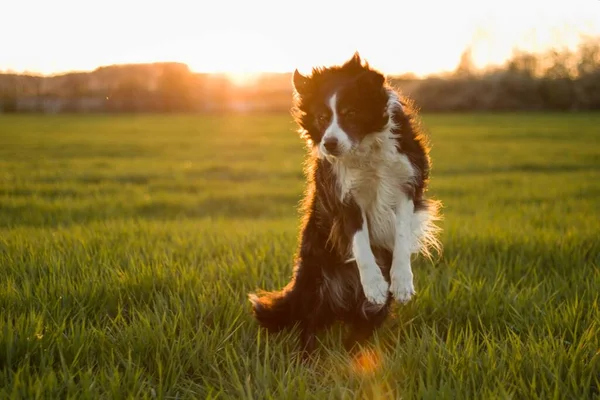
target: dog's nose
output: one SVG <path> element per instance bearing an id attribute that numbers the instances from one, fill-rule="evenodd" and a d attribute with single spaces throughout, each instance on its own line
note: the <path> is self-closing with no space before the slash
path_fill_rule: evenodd
<path id="1" fill-rule="evenodd" d="M 338 139 L 334 137 L 331 137 L 324 140 L 324 146 L 328 153 L 332 155 L 336 155 L 338 152 Z"/>

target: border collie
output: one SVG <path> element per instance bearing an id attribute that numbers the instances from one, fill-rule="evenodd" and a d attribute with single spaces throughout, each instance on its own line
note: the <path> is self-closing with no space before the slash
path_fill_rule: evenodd
<path id="1" fill-rule="evenodd" d="M 315 334 L 338 320 L 348 323 L 350 331 L 344 345 L 349 351 L 356 344 L 367 340 L 386 318 L 393 299 L 401 303 L 407 303 L 415 293 L 410 256 L 418 252 L 430 257 L 432 249 L 441 250 L 436 222 L 440 217 L 439 202 L 425 198 L 430 169 L 429 147 L 420 127 L 410 100 L 401 97 L 386 81 L 385 76 L 362 61 L 357 51 L 349 61 L 339 66 L 314 68 L 308 77 L 295 70 L 293 80 L 295 99 L 294 114 L 301 136 L 306 140 L 309 150 L 306 168 L 307 188 L 304 200 L 302 226 L 292 279 L 282 290 L 249 294 L 254 316 L 262 326 L 272 333 L 298 325 L 303 355 L 309 355 L 315 349 Z"/>

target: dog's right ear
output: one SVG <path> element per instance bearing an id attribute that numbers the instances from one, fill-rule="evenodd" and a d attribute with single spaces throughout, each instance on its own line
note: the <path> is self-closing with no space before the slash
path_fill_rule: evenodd
<path id="1" fill-rule="evenodd" d="M 303 75 L 297 70 L 299 69 L 295 69 L 293 76 L 293 85 L 295 89 L 300 95 L 304 95 L 309 91 L 310 79 L 310 78 Z"/>

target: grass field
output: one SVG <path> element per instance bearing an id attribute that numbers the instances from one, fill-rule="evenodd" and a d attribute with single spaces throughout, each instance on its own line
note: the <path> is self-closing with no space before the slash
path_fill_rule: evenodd
<path id="1" fill-rule="evenodd" d="M 339 343 L 344 329 L 338 326 L 320 336 L 317 361 L 306 366 L 294 359 L 295 342 L 290 334 L 265 335 L 249 314 L 248 291 L 280 288 L 290 277 L 299 223 L 296 208 L 303 191 L 302 159 L 305 151 L 289 116 L 0 116 L 0 398 L 222 398 L 241 399 L 354 398 L 377 399 L 418 398 L 600 398 L 600 115 L 426 115 L 423 122 L 431 132 L 433 167 L 430 195 L 444 202 L 443 253 L 439 259 L 414 261 L 417 298 L 407 305 L 394 307 L 394 314 L 371 341 L 372 348 L 359 359 L 349 358 Z"/>

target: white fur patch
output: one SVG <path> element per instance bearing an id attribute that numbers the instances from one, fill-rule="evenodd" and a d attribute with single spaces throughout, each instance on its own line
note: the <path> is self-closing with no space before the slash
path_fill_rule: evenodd
<path id="1" fill-rule="evenodd" d="M 413 281 L 413 275 L 411 265 L 411 247 L 413 243 L 413 238 L 412 221 L 414 213 L 414 203 L 409 197 L 403 194 L 396 210 L 395 216 L 396 228 L 392 265 L 391 264 L 390 277 L 391 283 L 390 290 L 395 299 L 403 303 L 408 302 L 415 293 Z"/>
<path id="2" fill-rule="evenodd" d="M 339 197 L 343 200 L 350 194 L 366 215 L 371 242 L 393 252 L 396 231 L 395 212 L 404 193 L 402 191 L 402 186 L 414 178 L 414 170 L 408 158 L 403 154 L 397 152 L 395 145 L 395 136 L 389 131 L 385 131 L 373 135 L 362 142 L 357 151 L 351 155 L 332 163 L 338 182 Z"/>
<path id="3" fill-rule="evenodd" d="M 411 253 L 421 253 L 425 256 L 431 258 L 432 256 L 430 249 L 434 249 L 439 253 L 442 251 L 442 246 L 438 238 L 441 228 L 434 223 L 442 219 L 439 213 L 440 202 L 429 200 L 429 204 L 427 209 L 417 211 L 413 214 L 411 228 L 413 233 L 411 249 Z"/>
<path id="4" fill-rule="evenodd" d="M 333 138 L 337 139 L 339 149 L 342 154 L 351 150 L 352 146 L 352 141 L 346 132 L 339 126 L 336 108 L 337 100 L 337 94 L 334 94 L 329 101 L 329 106 L 332 112 L 332 119 L 330 124 L 324 134 L 319 146 L 319 155 L 322 157 L 330 156 L 324 145 L 328 138 Z"/>
<path id="5" fill-rule="evenodd" d="M 387 300 L 389 286 L 382 273 L 380 268 L 377 263 L 373 254 L 370 243 L 366 217 L 363 212 L 363 225 L 361 229 L 355 233 L 352 242 L 352 251 L 358 267 L 361 282 L 365 296 L 370 303 L 381 305 L 385 304 Z"/>

